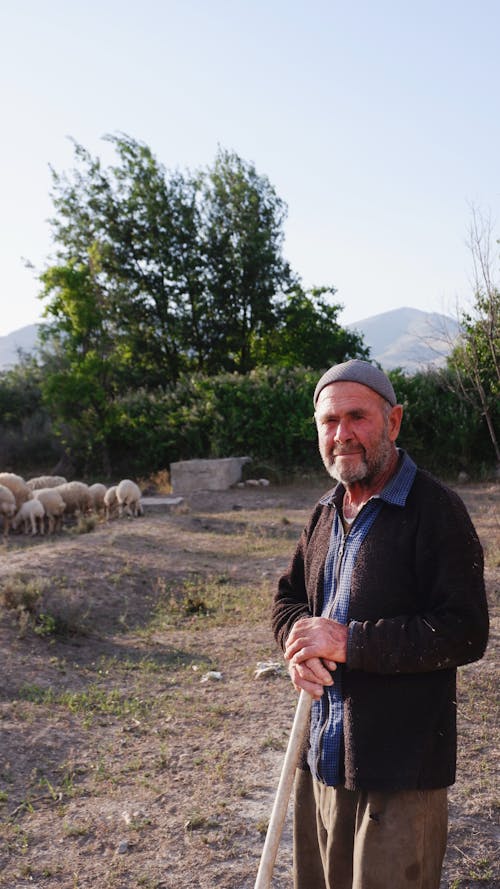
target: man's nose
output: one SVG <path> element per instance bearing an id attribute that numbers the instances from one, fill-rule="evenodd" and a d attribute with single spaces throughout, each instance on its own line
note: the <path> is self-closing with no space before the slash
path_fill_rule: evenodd
<path id="1" fill-rule="evenodd" d="M 336 430 L 335 435 L 335 440 L 341 442 L 345 441 L 351 438 L 352 436 L 351 424 L 347 418 L 344 418 L 338 421 Z"/>

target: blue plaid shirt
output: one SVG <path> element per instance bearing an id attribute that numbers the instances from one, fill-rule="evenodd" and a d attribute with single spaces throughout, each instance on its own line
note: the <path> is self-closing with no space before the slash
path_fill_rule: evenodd
<path id="1" fill-rule="evenodd" d="M 398 470 L 380 494 L 373 496 L 363 507 L 346 535 L 337 510 L 334 517 L 329 548 L 324 568 L 324 603 L 322 615 L 346 625 L 350 598 L 351 577 L 360 547 L 385 502 L 403 508 L 416 474 L 416 465 L 406 453 L 402 452 L 402 460 Z M 333 675 L 334 681 L 333 686 L 326 686 L 321 700 L 313 702 L 311 713 L 310 747 L 308 761 L 313 776 L 319 781 L 330 786 L 337 786 L 343 782 L 343 702 L 342 677 L 345 665 L 339 664 Z M 334 492 L 321 502 L 331 504 L 339 485 Z"/>

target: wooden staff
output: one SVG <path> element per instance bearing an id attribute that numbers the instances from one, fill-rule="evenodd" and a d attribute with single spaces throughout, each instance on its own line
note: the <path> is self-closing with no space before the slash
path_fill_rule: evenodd
<path id="1" fill-rule="evenodd" d="M 305 734 L 308 725 L 312 699 L 309 694 L 302 690 L 299 696 L 291 732 L 282 768 L 276 795 L 268 828 L 255 884 L 255 889 L 270 889 L 273 871 L 295 775 L 297 765 Z"/>

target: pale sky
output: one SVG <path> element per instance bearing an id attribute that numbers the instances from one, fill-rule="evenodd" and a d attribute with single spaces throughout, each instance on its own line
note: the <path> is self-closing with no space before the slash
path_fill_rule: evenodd
<path id="1" fill-rule="evenodd" d="M 500 51 L 500 3 L 496 0 L 447 0 L 338 2 L 334 0 L 143 0 L 139 4 L 120 0 L 20 0 L 16 4 L 2 0 L 0 49 L 0 88 L 3 136 L 0 142 L 0 245 L 1 291 L 0 336 L 40 319 L 42 308 L 35 274 L 24 267 L 23 256 L 41 270 L 50 258 L 50 164 L 60 173 L 74 164 L 70 136 L 106 161 L 112 160 L 111 148 L 101 140 L 105 134 L 123 132 L 148 145 L 166 168 L 195 169 L 212 163 L 219 145 L 254 163 L 259 173 L 266 175 L 288 207 L 284 253 L 305 285 L 335 285 L 337 301 L 346 306 L 340 318 L 343 325 L 401 306 L 451 313 L 471 295 L 471 261 L 466 243 L 472 204 L 491 216 L 500 238 Z"/>

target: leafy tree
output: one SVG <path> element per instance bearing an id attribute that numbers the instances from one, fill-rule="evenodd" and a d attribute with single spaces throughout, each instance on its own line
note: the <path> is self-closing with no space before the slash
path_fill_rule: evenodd
<path id="1" fill-rule="evenodd" d="M 462 313 L 460 338 L 448 361 L 448 367 L 452 374 L 452 380 L 456 391 L 474 410 L 485 421 L 497 464 L 500 467 L 500 289 L 494 279 L 491 256 L 491 226 L 489 221 L 473 210 L 469 244 L 473 261 L 474 279 L 474 301 L 470 311 Z"/>
<path id="2" fill-rule="evenodd" d="M 276 365 L 290 368 L 299 365 L 319 370 L 351 358 L 369 358 L 369 348 L 365 347 L 361 336 L 340 326 L 337 319 L 338 313 L 344 308 L 339 304 L 331 304 L 324 298 L 327 293 L 334 297 L 336 290 L 332 287 L 313 288 L 310 292 L 305 290 L 297 283 L 287 295 L 276 310 L 276 324 L 255 338 L 253 348 L 256 364 Z"/>
<path id="3" fill-rule="evenodd" d="M 117 153 L 117 162 L 106 169 L 81 146 L 75 143 L 76 168 L 69 174 L 60 175 L 53 171 L 53 198 L 56 214 L 52 222 L 56 247 L 56 269 L 67 267 L 68 287 L 76 269 L 91 271 L 102 295 L 106 297 L 107 328 L 128 357 L 128 381 L 133 385 L 153 385 L 176 381 L 182 372 L 192 369 L 212 373 L 229 368 L 244 372 L 251 368 L 250 343 L 255 330 L 275 322 L 275 297 L 290 280 L 289 269 L 281 254 L 285 207 L 266 178 L 234 153 L 219 151 L 213 166 L 196 174 L 169 173 L 157 162 L 149 148 L 128 136 L 107 136 Z M 56 299 L 48 305 L 47 313 L 64 325 L 65 305 Z M 45 277 L 43 299 L 52 297 Z"/>
<path id="4" fill-rule="evenodd" d="M 115 152 L 115 161 L 107 167 L 75 142 L 75 168 L 67 173 L 52 173 L 54 257 L 40 276 L 47 320 L 42 388 L 45 404 L 50 407 L 60 437 L 79 466 L 100 465 L 108 475 L 117 426 L 123 425 L 120 403 L 137 391 L 171 388 L 188 374 L 247 373 L 258 364 L 274 362 L 285 367 L 339 360 L 351 354 L 367 354 L 357 336 L 342 330 L 336 319 L 339 306 L 330 306 L 323 297 L 328 289 L 304 293 L 282 255 L 286 208 L 267 179 L 234 153 L 220 149 L 212 166 L 196 173 L 167 172 L 147 146 L 125 135 L 107 136 Z"/>
<path id="5" fill-rule="evenodd" d="M 125 136 L 108 137 L 116 150 L 118 162 L 106 169 L 80 145 L 75 145 L 76 169 L 69 175 L 53 174 L 53 200 L 57 214 L 52 221 L 59 270 L 63 266 L 96 269 L 92 259 L 99 256 L 99 269 L 94 281 L 106 295 L 106 328 L 112 332 L 115 344 L 127 358 L 127 383 L 144 382 L 152 386 L 166 380 L 176 380 L 183 368 L 194 341 L 199 341 L 200 295 L 203 285 L 200 274 L 197 193 L 196 183 L 178 174 L 169 177 L 147 147 Z M 64 322 L 65 305 L 56 302 L 48 306 L 47 313 Z M 50 296 L 46 286 L 42 297 Z"/>
<path id="6" fill-rule="evenodd" d="M 109 476 L 110 470 L 106 441 L 109 406 L 115 387 L 115 367 L 118 353 L 115 349 L 114 331 L 109 319 L 107 294 L 100 281 L 100 264 L 96 247 L 90 251 L 87 263 L 75 259 L 62 266 L 53 266 L 41 275 L 45 293 L 51 297 L 45 314 L 54 321 L 41 332 L 41 339 L 51 349 L 46 353 L 41 385 L 44 402 L 56 419 L 55 427 L 69 452 L 87 468 L 92 462 Z"/>
<path id="7" fill-rule="evenodd" d="M 244 161 L 234 153 L 220 149 L 213 166 L 203 178 L 203 236 L 206 248 L 207 264 L 208 308 L 212 322 L 211 333 L 214 338 L 208 372 L 225 369 L 246 373 L 253 367 L 251 344 L 255 335 L 274 325 L 276 318 L 275 299 L 291 282 L 291 272 L 282 254 L 286 208 L 266 177 L 259 175 L 253 165 Z"/>

